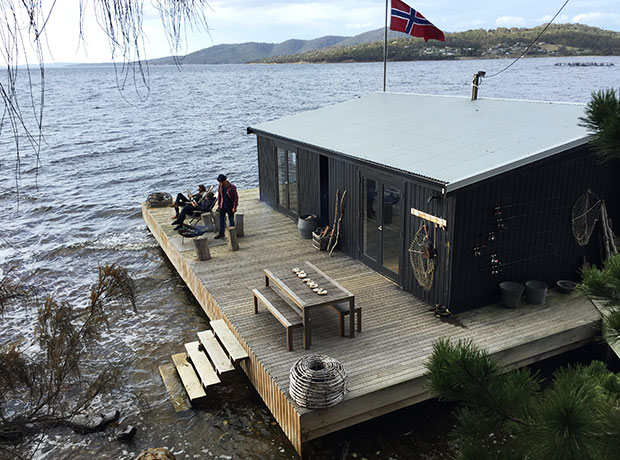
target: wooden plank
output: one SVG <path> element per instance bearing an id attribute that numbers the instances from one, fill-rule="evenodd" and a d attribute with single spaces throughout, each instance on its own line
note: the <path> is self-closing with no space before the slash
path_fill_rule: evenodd
<path id="1" fill-rule="evenodd" d="M 198 337 L 217 372 L 219 376 L 235 369 L 228 357 L 222 348 L 211 330 L 207 330 L 197 333 Z"/>
<path id="2" fill-rule="evenodd" d="M 436 224 L 440 226 L 441 228 L 445 229 L 447 224 L 446 220 L 424 212 L 419 210 L 412 207 L 411 210 L 411 215 L 415 216 Z"/>
<path id="3" fill-rule="evenodd" d="M 189 398 L 193 402 L 206 397 L 206 394 L 191 364 L 187 360 L 187 353 L 179 353 L 172 355 L 172 359 Z"/>
<path id="4" fill-rule="evenodd" d="M 248 354 L 243 348 L 234 335 L 223 320 L 215 320 L 210 322 L 211 327 L 215 333 L 233 361 L 236 362 L 248 358 Z"/>
<path id="5" fill-rule="evenodd" d="M 199 348 L 200 344 L 198 340 L 185 344 L 185 348 L 190 359 L 202 383 L 205 388 L 220 383 L 220 380 L 214 368 L 204 352 Z"/>
<path id="6" fill-rule="evenodd" d="M 253 293 L 281 324 L 288 328 L 293 327 L 300 327 L 302 324 L 301 312 L 296 308 L 290 305 L 283 299 L 269 286 L 253 289 Z"/>
<path id="7" fill-rule="evenodd" d="M 217 320 L 224 317 L 250 356 L 239 364 L 296 449 L 300 453 L 302 439 L 311 439 L 416 402 L 422 397 L 421 393 L 405 388 L 425 374 L 425 363 L 437 338 L 448 337 L 452 340 L 471 339 L 503 359 L 506 365 L 522 365 L 587 342 L 596 332 L 594 326 L 600 323 L 600 315 L 588 299 L 560 295 L 550 290 L 545 306 L 522 305 L 513 311 L 492 305 L 438 320 L 428 304 L 396 286 L 393 282 L 339 251 L 327 257 L 299 239 L 295 222 L 261 202 L 257 190 L 240 190 L 240 207 L 247 216 L 246 225 L 248 243 L 242 251 L 232 252 L 223 244 L 212 247 L 212 259 L 206 264 L 197 262 L 194 253 L 177 250 L 168 240 L 175 235 L 170 224 L 170 208 L 143 209 L 144 219 L 167 256 L 210 319 Z M 364 306 L 364 332 L 353 339 L 341 338 L 335 325 L 334 314 L 329 308 L 315 308 L 312 313 L 313 351 L 338 358 L 347 370 L 347 393 L 343 402 L 323 413 L 321 422 L 309 424 L 304 415 L 313 412 L 297 406 L 288 397 L 290 366 L 306 352 L 302 349 L 291 352 L 273 343 L 282 333 L 282 327 L 269 315 L 254 315 L 250 291 L 264 284 L 263 268 L 305 266 L 304 261 L 309 261 L 330 276 Z M 486 230 L 481 227 L 474 231 L 455 231 L 459 245 L 477 246 L 474 236 Z M 477 267 L 473 266 L 470 279 L 463 278 L 463 283 L 476 282 Z M 424 191 L 412 191 L 410 195 L 425 199 Z M 298 297 L 307 298 L 311 291 L 301 290 Z M 428 211 L 440 216 L 432 206 Z M 471 207 L 480 206 L 472 200 Z"/>
<path id="8" fill-rule="evenodd" d="M 618 358 L 620 358 L 620 341 L 616 340 L 615 341 L 607 339 L 606 326 L 603 325 L 603 336 L 611 350 L 615 353 Z M 599 312 L 602 318 L 604 318 L 605 314 L 608 314 L 610 310 L 610 307 L 606 307 L 603 301 L 598 299 L 592 299 L 592 302 Z"/>
<path id="9" fill-rule="evenodd" d="M 177 413 L 191 408 L 191 404 L 187 397 L 187 394 L 173 364 L 165 364 L 160 366 L 159 367 L 159 371 L 174 408 Z"/>

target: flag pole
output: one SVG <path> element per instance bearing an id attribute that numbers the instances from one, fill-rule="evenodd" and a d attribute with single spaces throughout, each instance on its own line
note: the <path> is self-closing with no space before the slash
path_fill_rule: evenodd
<path id="1" fill-rule="evenodd" d="M 383 64 L 383 92 L 386 92 L 386 74 L 387 52 L 387 48 L 388 26 L 388 0 L 386 0 L 385 11 L 385 20 L 384 37 L 384 41 Z"/>

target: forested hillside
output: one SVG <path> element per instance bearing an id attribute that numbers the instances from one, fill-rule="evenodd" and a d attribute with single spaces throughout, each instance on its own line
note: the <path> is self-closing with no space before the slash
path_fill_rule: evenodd
<path id="1" fill-rule="evenodd" d="M 399 33 L 399 38 L 389 38 L 389 46 L 388 59 L 394 61 L 437 59 L 455 59 L 471 57 L 484 58 L 518 56 L 537 37 L 544 25 L 533 28 L 502 28 L 487 30 L 479 29 L 453 33 L 446 33 L 446 42 L 431 40 L 425 44 L 424 39 L 409 37 Z M 620 33 L 578 24 L 560 24 L 551 26 L 529 50 L 528 55 L 533 56 L 620 55 Z M 259 59 L 254 62 L 273 63 L 300 62 L 356 62 L 379 61 L 383 59 L 383 40 L 347 46 L 334 46 L 300 54 Z M 368 33 L 376 36 L 376 30 Z"/>

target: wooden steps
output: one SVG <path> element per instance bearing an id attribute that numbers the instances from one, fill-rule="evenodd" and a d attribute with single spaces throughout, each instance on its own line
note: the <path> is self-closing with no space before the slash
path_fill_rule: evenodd
<path id="1" fill-rule="evenodd" d="M 168 364 L 159 367 L 160 373 L 170 396 L 176 411 L 184 410 L 190 407 L 190 403 L 198 402 L 206 397 L 205 390 L 214 385 L 221 383 L 220 377 L 235 370 L 233 363 L 248 358 L 248 354 L 238 342 L 223 320 L 216 320 L 211 322 L 213 330 L 202 331 L 197 334 L 199 340 L 190 342 L 184 345 L 186 352 L 172 355 L 174 366 Z"/>
<path id="2" fill-rule="evenodd" d="M 172 355 L 172 359 L 190 400 L 192 403 L 206 397 L 206 394 L 202 385 L 195 373 L 191 364 L 187 360 L 187 353 L 179 353 Z"/>
<path id="3" fill-rule="evenodd" d="M 191 407 L 190 401 L 188 400 L 186 392 L 173 364 L 165 364 L 159 367 L 159 371 L 172 402 L 176 412 L 184 411 Z"/>
<path id="4" fill-rule="evenodd" d="M 197 340 L 193 342 L 186 343 L 185 348 L 190 359 L 204 387 L 207 388 L 212 385 L 220 383 L 220 380 L 214 368 L 206 355 L 200 348 L 200 344 Z"/>
<path id="5" fill-rule="evenodd" d="M 219 344 L 212 330 L 207 330 L 198 333 L 198 337 L 206 353 L 213 363 L 218 375 L 224 374 L 228 372 L 234 371 L 234 367 L 223 349 Z"/>
<path id="6" fill-rule="evenodd" d="M 236 363 L 249 357 L 247 353 L 240 344 L 223 320 L 215 320 L 210 322 L 211 327 L 232 360 L 232 361 Z"/>

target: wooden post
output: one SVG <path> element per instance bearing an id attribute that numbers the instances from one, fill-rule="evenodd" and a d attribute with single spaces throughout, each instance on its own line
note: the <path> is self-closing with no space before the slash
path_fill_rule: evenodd
<path id="1" fill-rule="evenodd" d="M 215 229 L 213 230 L 217 233 L 221 232 L 220 231 L 220 227 L 219 212 L 214 212 L 214 218 L 213 222 Z M 224 233 L 223 231 L 222 233 Z"/>
<path id="2" fill-rule="evenodd" d="M 203 225 L 207 228 L 207 231 L 209 231 L 216 232 L 215 219 L 213 212 L 206 212 L 208 213 L 203 213 L 201 217 Z"/>
<path id="3" fill-rule="evenodd" d="M 194 244 L 197 258 L 199 261 L 203 261 L 210 260 L 211 256 L 210 257 L 210 252 L 208 244 L 208 239 L 206 233 L 200 236 L 193 239 Z"/>
<path id="4" fill-rule="evenodd" d="M 244 214 L 242 213 L 236 213 L 234 217 L 235 221 L 236 235 L 238 237 L 243 237 L 244 235 Z"/>
<path id="5" fill-rule="evenodd" d="M 235 251 L 239 250 L 239 247 L 237 239 L 236 228 L 234 227 L 228 227 L 226 230 L 227 236 L 227 240 L 228 246 L 230 250 Z"/>

